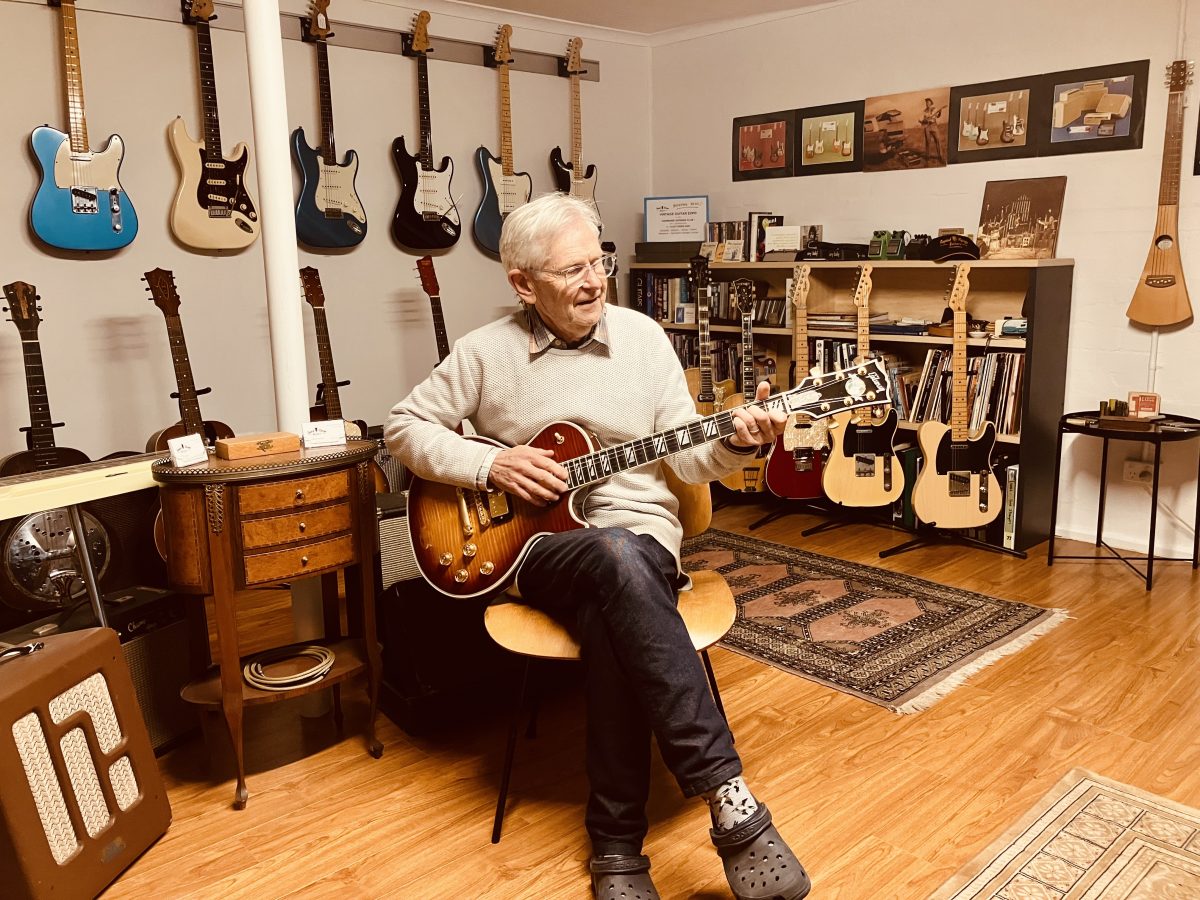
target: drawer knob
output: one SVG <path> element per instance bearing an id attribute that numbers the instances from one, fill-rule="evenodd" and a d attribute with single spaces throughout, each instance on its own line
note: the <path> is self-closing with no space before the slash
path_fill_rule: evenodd
<path id="1" fill-rule="evenodd" d="M 305 566 L 308 564 L 309 560 L 310 559 L 306 556 L 302 556 L 300 559 L 301 564 Z"/>
<path id="2" fill-rule="evenodd" d="M 304 500 L 304 491 L 301 489 L 297 489 L 295 493 L 295 500 Z"/>
<path id="3" fill-rule="evenodd" d="M 306 531 L 306 523 L 302 521 L 298 526 L 298 530 L 302 533 Z"/>

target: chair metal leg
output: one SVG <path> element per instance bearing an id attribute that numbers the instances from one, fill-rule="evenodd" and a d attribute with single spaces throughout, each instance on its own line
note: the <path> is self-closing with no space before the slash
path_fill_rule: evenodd
<path id="1" fill-rule="evenodd" d="M 511 721 L 502 772 L 492 832 L 491 841 L 494 845 L 500 841 L 506 803 L 518 732 L 528 690 L 531 663 L 531 659 L 526 658 L 521 680 L 520 690 Z"/>

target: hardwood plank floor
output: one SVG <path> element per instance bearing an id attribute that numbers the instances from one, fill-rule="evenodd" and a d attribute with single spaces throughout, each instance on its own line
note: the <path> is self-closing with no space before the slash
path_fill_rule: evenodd
<path id="1" fill-rule="evenodd" d="M 905 900 L 925 897 L 1076 765 L 1190 805 L 1200 806 L 1200 577 L 1185 562 L 1160 565 L 1153 593 L 1117 562 L 1060 562 L 1048 569 L 1043 544 L 1026 561 L 970 549 L 930 547 L 881 561 L 876 554 L 903 538 L 880 528 L 853 526 L 802 539 L 799 531 L 818 520 L 798 513 L 758 529 L 756 536 L 1015 600 L 1068 609 L 1072 617 L 1029 647 L 981 672 L 928 711 L 902 717 L 717 647 L 711 654 L 752 790 L 772 808 L 777 824 L 813 876 L 815 900 Z M 488 842 L 508 712 L 504 705 L 472 712 L 444 729 L 412 738 L 381 715 L 382 760 L 371 760 L 358 734 L 367 710 L 356 685 L 345 688 L 346 737 L 334 736 L 330 717 L 308 719 L 290 702 L 251 711 L 246 719 L 250 801 L 246 811 L 232 810 L 232 760 L 223 746 L 211 767 L 202 741 L 193 741 L 160 759 L 174 811 L 172 828 L 104 895 L 109 898 L 567 898 L 590 898 L 585 862 L 582 700 L 575 691 L 558 691 L 543 706 L 537 740 L 520 741 L 503 841 Z M 651 832 L 646 846 L 664 898 L 728 898 L 728 889 L 707 836 L 707 814 L 700 801 L 682 799 L 669 773 L 658 763 L 650 803 Z M 280 598 L 258 592 L 239 620 L 245 646 L 252 649 L 291 639 Z M 735 504 L 718 511 L 714 526 L 743 533 L 763 509 Z M 1088 553 L 1088 545 L 1067 542 L 1068 552 Z"/>

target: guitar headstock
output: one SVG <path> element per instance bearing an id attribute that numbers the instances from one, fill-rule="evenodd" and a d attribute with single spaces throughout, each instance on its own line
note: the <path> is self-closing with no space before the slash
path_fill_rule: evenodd
<path id="1" fill-rule="evenodd" d="M 144 273 L 144 280 L 155 304 L 165 316 L 177 316 L 180 304 L 180 299 L 176 289 L 172 271 L 159 268 Z"/>
<path id="2" fill-rule="evenodd" d="M 3 310 L 9 314 L 10 319 L 16 326 L 22 339 L 33 340 L 37 338 L 37 331 L 41 320 L 39 313 L 41 308 L 38 304 L 39 297 L 34 286 L 21 281 L 16 281 L 3 287 L 3 291 L 8 304 Z"/>
<path id="3" fill-rule="evenodd" d="M 427 54 L 431 49 L 428 32 L 428 25 L 431 18 L 429 11 L 421 11 L 414 17 L 411 53 L 420 55 Z"/>
<path id="4" fill-rule="evenodd" d="M 1186 60 L 1178 60 L 1169 64 L 1166 68 L 1165 83 L 1171 93 L 1178 93 L 1184 91 L 1193 82 L 1194 62 Z"/>
<path id="5" fill-rule="evenodd" d="M 874 267 L 868 264 L 858 267 L 857 280 L 853 295 L 853 302 L 856 308 L 863 309 L 867 306 L 873 283 L 871 279 L 871 274 Z"/>
<path id="6" fill-rule="evenodd" d="M 691 290 L 697 294 L 711 285 L 711 275 L 708 265 L 708 259 L 700 254 L 690 258 L 688 279 Z"/>
<path id="7" fill-rule="evenodd" d="M 319 273 L 315 267 L 307 266 L 299 270 L 300 277 L 305 299 L 314 309 L 324 307 L 325 299 Z"/>
<path id="8" fill-rule="evenodd" d="M 572 37 L 568 42 L 568 47 L 566 63 L 566 71 L 568 75 L 576 76 L 582 74 L 586 71 L 582 67 L 581 53 L 582 43 L 582 39 L 578 37 Z"/>
<path id="9" fill-rule="evenodd" d="M 947 305 L 956 313 L 966 313 L 966 301 L 969 290 L 969 281 L 968 276 L 970 269 L 970 264 L 960 263 L 955 266 L 955 273 L 947 297 Z"/>
<path id="10" fill-rule="evenodd" d="M 817 419 L 852 409 L 889 404 L 891 399 L 891 391 L 883 361 L 879 359 L 871 359 L 844 370 L 835 370 L 829 373 L 812 375 L 805 378 L 794 388 L 784 393 L 782 397 L 789 413 L 801 413 L 813 419 Z"/>
<path id="11" fill-rule="evenodd" d="M 334 34 L 331 29 L 327 14 L 330 0 L 312 0 L 310 7 L 310 13 L 309 17 L 302 19 L 303 39 L 309 42 L 318 42 L 325 41 Z"/>
<path id="12" fill-rule="evenodd" d="M 807 264 L 798 264 L 793 268 L 792 282 L 788 299 L 789 303 L 799 310 L 806 309 L 808 296 L 810 289 L 810 278 L 811 266 Z"/>
<path id="13" fill-rule="evenodd" d="M 434 267 L 432 256 L 427 255 L 417 259 L 417 266 L 423 291 L 430 297 L 436 297 L 440 296 L 440 289 Z"/>
<path id="14" fill-rule="evenodd" d="M 755 302 L 757 294 L 755 282 L 747 278 L 742 278 L 732 281 L 732 288 L 733 302 L 743 319 L 753 320 Z"/>
<path id="15" fill-rule="evenodd" d="M 212 0 L 182 0 L 183 20 L 185 24 L 192 25 L 202 22 L 208 22 L 217 18 Z"/>
<path id="16" fill-rule="evenodd" d="M 513 61 L 510 43 L 513 28 L 510 25 L 504 24 L 498 30 L 497 36 L 494 47 L 494 57 L 496 66 L 504 66 L 511 65 Z"/>

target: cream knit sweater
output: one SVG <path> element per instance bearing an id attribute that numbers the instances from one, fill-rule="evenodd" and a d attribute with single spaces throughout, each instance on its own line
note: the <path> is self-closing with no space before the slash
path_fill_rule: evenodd
<path id="1" fill-rule="evenodd" d="M 610 305 L 606 309 L 609 346 L 593 341 L 578 350 L 551 348 L 532 356 L 526 316 L 520 311 L 467 334 L 456 342 L 447 358 L 390 413 L 383 432 L 390 451 L 413 472 L 423 478 L 469 488 L 482 488 L 498 448 L 461 437 L 452 428 L 469 418 L 478 433 L 510 445 L 527 442 L 551 421 L 570 420 L 595 435 L 604 447 L 636 439 L 698 418 L 679 362 L 662 327 L 640 312 Z M 590 525 L 621 528 L 652 535 L 678 559 L 683 530 L 677 517 L 678 504 L 659 468 L 667 462 L 685 482 L 701 483 L 725 476 L 745 459 L 716 440 L 614 476 L 590 489 L 582 508 Z"/>

